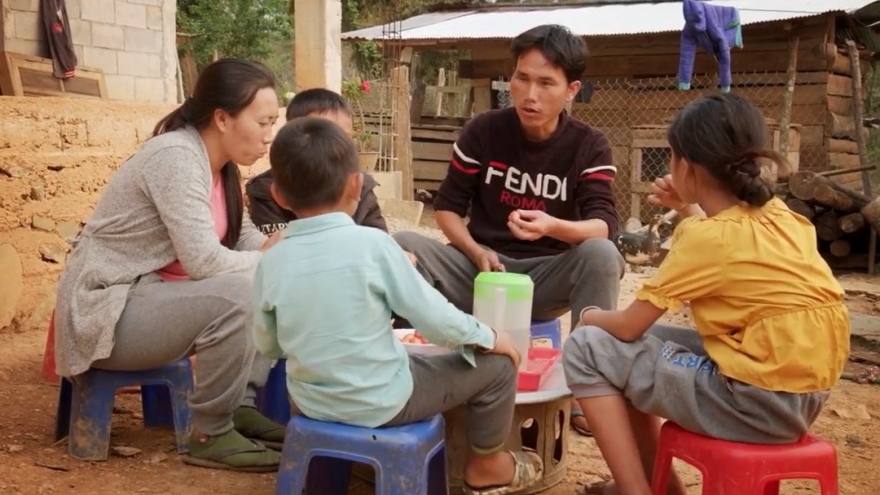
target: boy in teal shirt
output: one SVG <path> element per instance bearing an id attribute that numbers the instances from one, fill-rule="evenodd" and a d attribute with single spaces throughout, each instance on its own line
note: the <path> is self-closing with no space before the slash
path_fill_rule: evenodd
<path id="1" fill-rule="evenodd" d="M 287 123 L 278 133 L 271 148 L 272 194 L 278 204 L 293 211 L 298 219 L 287 226 L 280 241 L 264 255 L 255 274 L 254 292 L 256 321 L 253 337 L 258 350 L 272 358 L 287 358 L 287 382 L 295 413 L 316 419 L 367 427 L 395 426 L 421 421 L 465 403 L 469 409 L 467 431 L 472 450 L 464 477 L 471 493 L 496 495 L 525 489 L 541 479 L 542 461 L 533 451 L 504 452 L 502 448 L 511 430 L 517 382 L 516 365 L 520 358 L 506 333 L 497 333 L 452 305 L 420 276 L 396 242 L 381 230 L 356 225 L 351 216 L 358 206 L 363 177 L 359 170 L 356 148 L 340 127 L 324 119 L 305 117 Z M 411 322 L 430 342 L 457 351 L 441 356 L 409 356 L 389 326 L 392 311 Z"/>

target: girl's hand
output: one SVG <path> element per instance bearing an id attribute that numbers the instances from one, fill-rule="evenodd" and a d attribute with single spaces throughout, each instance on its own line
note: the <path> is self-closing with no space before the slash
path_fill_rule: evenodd
<path id="1" fill-rule="evenodd" d="M 260 249 L 261 252 L 265 252 L 277 243 L 282 237 L 283 231 L 277 231 L 270 236 Z"/>
<path id="2" fill-rule="evenodd" d="M 678 211 L 690 206 L 687 203 L 683 202 L 675 188 L 673 182 L 671 175 L 666 176 L 658 178 L 651 184 L 651 189 L 652 193 L 648 196 L 648 201 L 653 204 L 661 206 Z"/>

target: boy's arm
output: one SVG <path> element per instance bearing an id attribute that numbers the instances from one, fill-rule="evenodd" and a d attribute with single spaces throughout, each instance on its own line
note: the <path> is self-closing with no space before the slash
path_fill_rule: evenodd
<path id="1" fill-rule="evenodd" d="M 409 261 L 401 248 L 390 237 L 383 241 L 379 262 L 381 266 L 382 282 L 387 303 L 393 312 L 408 321 L 430 342 L 454 350 L 463 351 L 465 347 L 477 346 L 487 349 L 493 349 L 495 341 L 495 333 L 490 328 L 454 306 L 441 294 L 426 282 Z"/>
<path id="2" fill-rule="evenodd" d="M 279 344 L 277 336 L 277 326 L 275 308 L 269 301 L 265 301 L 263 297 L 263 289 L 262 262 L 257 267 L 254 277 L 254 282 L 252 291 L 254 312 L 255 316 L 252 330 L 255 347 L 262 354 L 272 359 L 281 359 L 285 356 Z"/>

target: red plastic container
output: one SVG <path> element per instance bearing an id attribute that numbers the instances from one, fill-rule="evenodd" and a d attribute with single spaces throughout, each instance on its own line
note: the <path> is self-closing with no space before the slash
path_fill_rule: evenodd
<path id="1" fill-rule="evenodd" d="M 527 370 L 518 372 L 518 385 L 517 390 L 521 392 L 531 392 L 539 390 L 544 380 L 549 376 L 550 372 L 558 360 L 561 356 L 561 350 L 550 348 L 540 348 L 532 347 L 529 351 Z"/>

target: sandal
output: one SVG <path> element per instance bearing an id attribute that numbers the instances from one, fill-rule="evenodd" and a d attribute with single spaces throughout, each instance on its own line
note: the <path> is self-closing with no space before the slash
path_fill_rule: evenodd
<path id="1" fill-rule="evenodd" d="M 285 427 L 269 419 L 252 407 L 241 406 L 233 414 L 233 420 L 234 428 L 246 438 L 260 442 L 269 448 L 278 451 L 282 450 L 284 440 L 286 431 Z"/>
<path id="2" fill-rule="evenodd" d="M 510 452 L 514 459 L 515 469 L 513 479 L 510 484 L 504 486 L 488 487 L 476 489 L 465 486 L 463 491 L 467 495 L 502 495 L 510 493 L 518 492 L 533 485 L 543 478 L 543 463 L 541 459 L 534 450 L 523 448 L 522 451 Z"/>
<path id="3" fill-rule="evenodd" d="M 574 406 L 571 410 L 570 417 L 571 417 L 570 422 L 571 428 L 575 431 L 580 435 L 586 437 L 592 437 L 593 435 L 590 429 L 579 425 L 575 422 L 575 418 L 585 418 L 584 413 L 579 409 L 575 409 Z"/>
<path id="4" fill-rule="evenodd" d="M 233 429 L 221 435 L 212 437 L 192 435 L 188 443 L 189 452 L 181 456 L 184 463 L 189 465 L 217 469 L 245 472 L 256 472 L 260 473 L 277 471 L 280 463 L 280 454 L 255 441 L 249 440 Z"/>

